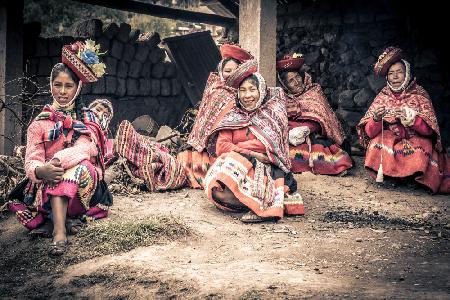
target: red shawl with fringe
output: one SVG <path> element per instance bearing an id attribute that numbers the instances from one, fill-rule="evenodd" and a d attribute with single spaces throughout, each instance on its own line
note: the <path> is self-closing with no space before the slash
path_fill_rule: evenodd
<path id="1" fill-rule="evenodd" d="M 259 108 L 252 112 L 248 112 L 241 108 L 236 106 L 225 116 L 214 131 L 215 134 L 224 129 L 236 129 L 248 127 L 258 140 L 262 142 L 266 148 L 266 153 L 273 164 L 277 166 L 285 172 L 289 172 L 291 165 L 289 157 L 288 132 L 288 122 L 285 103 L 286 99 L 284 91 L 280 88 L 267 88 L 267 92 L 265 100 Z M 215 150 L 208 149 L 214 153 Z M 209 143 L 210 146 L 216 143 Z"/>
<path id="2" fill-rule="evenodd" d="M 360 140 L 360 144 L 366 148 L 370 140 L 365 131 L 365 126 L 368 121 L 374 117 L 373 112 L 380 107 L 385 107 L 386 111 L 387 111 L 383 118 L 387 123 L 394 123 L 401 115 L 401 108 L 406 106 L 416 111 L 418 116 L 422 118 L 433 130 L 435 134 L 435 147 L 438 152 L 442 151 L 441 137 L 439 127 L 431 99 L 427 92 L 421 86 L 417 84 L 415 78 L 405 90 L 398 95 L 394 95 L 391 89 L 387 86 L 378 94 L 366 113 L 357 126 L 357 130 Z"/>
<path id="3" fill-rule="evenodd" d="M 229 112 L 235 105 L 235 99 L 237 94 L 237 90 L 229 86 L 226 80 L 223 80 L 218 74 L 213 72 L 208 78 L 201 102 L 192 130 L 189 135 L 188 142 L 193 148 L 199 152 L 201 152 L 205 149 L 208 138 L 221 120 L 223 116 Z"/>
<path id="4" fill-rule="evenodd" d="M 305 73 L 304 83 L 305 85 L 305 90 L 300 94 L 288 94 L 287 101 L 287 112 L 290 120 L 309 120 L 317 122 L 320 124 L 322 130 L 321 134 L 331 139 L 339 145 L 341 145 L 345 137 L 344 132 L 340 123 L 322 91 L 320 85 L 316 83 L 312 83 L 312 77 L 307 73 Z"/>

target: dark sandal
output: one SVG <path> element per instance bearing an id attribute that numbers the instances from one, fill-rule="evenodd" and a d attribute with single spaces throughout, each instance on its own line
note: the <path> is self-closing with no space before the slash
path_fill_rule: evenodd
<path id="1" fill-rule="evenodd" d="M 254 212 L 250 211 L 246 213 L 239 219 L 244 223 L 259 223 L 267 221 L 275 221 L 278 219 L 275 217 L 262 217 L 255 214 Z"/>
<path id="2" fill-rule="evenodd" d="M 54 257 L 63 255 L 67 250 L 68 245 L 68 241 L 67 239 L 63 241 L 53 242 L 50 245 L 48 253 L 49 255 Z"/>
<path id="3" fill-rule="evenodd" d="M 67 219 L 66 222 L 66 231 L 68 235 L 74 235 L 78 233 L 85 225 L 80 219 Z"/>
<path id="4" fill-rule="evenodd" d="M 42 237 L 43 238 L 50 238 L 52 237 L 53 229 L 53 222 L 52 222 L 49 220 L 47 220 L 44 224 L 37 228 L 30 231 L 29 234 L 32 238 Z"/>

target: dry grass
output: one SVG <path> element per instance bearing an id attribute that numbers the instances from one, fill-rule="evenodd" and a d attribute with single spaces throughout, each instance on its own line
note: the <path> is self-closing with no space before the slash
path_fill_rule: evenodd
<path id="1" fill-rule="evenodd" d="M 128 251 L 138 247 L 147 246 L 154 244 L 187 236 L 191 234 L 190 229 L 183 223 L 171 216 L 152 216 L 140 219 L 127 219 L 123 220 L 111 219 L 106 219 L 102 221 L 92 223 L 79 233 L 74 241 L 75 248 L 82 247 L 89 250 L 90 254 L 103 255 L 111 254 Z"/>

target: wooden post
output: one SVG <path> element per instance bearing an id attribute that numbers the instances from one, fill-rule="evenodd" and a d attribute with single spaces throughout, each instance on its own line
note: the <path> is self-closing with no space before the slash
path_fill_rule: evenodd
<path id="1" fill-rule="evenodd" d="M 23 0 L 19 0 L 12 3 L 10 1 L 0 2 L 0 101 L 0 108 L 2 108 L 0 112 L 0 154 L 4 154 L 11 155 L 15 145 L 20 145 L 23 130 L 18 119 L 22 117 L 22 104 L 20 96 L 21 92 L 21 85 L 18 81 L 10 82 L 19 78 L 23 77 Z M 12 98 L 13 95 L 19 95 L 19 97 Z M 3 108 L 3 105 L 7 105 L 8 109 Z"/>
<path id="2" fill-rule="evenodd" d="M 276 86 L 276 33 L 277 21 L 276 0 L 240 0 L 239 11 L 239 42 L 242 47 L 250 52 L 258 59 L 260 66 L 260 72 L 264 77 L 268 86 Z"/>

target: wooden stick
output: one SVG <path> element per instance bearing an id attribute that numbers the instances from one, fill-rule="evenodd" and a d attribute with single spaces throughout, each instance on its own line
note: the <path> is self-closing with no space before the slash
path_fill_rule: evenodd
<path id="1" fill-rule="evenodd" d="M 10 166 L 0 157 L 0 163 L 1 163 L 11 172 L 15 174 L 21 176 L 19 175 L 24 175 Z"/>
<path id="2" fill-rule="evenodd" d="M 172 134 L 168 136 L 158 139 L 157 142 L 161 142 L 165 141 L 174 137 L 176 137 L 180 135 L 179 133 L 175 133 L 173 134 Z"/>

